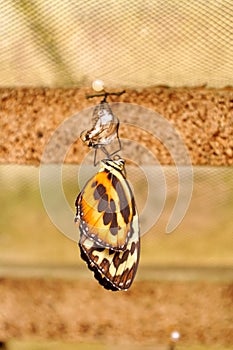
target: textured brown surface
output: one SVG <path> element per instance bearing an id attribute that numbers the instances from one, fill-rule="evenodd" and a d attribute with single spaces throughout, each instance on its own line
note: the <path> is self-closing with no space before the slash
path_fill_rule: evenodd
<path id="1" fill-rule="evenodd" d="M 187 344 L 232 345 L 232 304 L 233 290 L 231 285 L 217 283 L 191 282 L 136 282 L 129 292 L 107 292 L 94 281 L 69 281 L 33 279 L 1 279 L 0 284 L 0 339 L 19 338 L 27 339 L 33 337 L 47 339 L 59 339 L 81 341 L 98 341 L 111 344 L 130 344 L 135 343 L 144 344 L 167 344 L 170 334 L 174 330 L 178 330 L 181 335 L 181 342 Z"/>
<path id="2" fill-rule="evenodd" d="M 196 88 L 176 88 L 156 87 L 139 90 L 129 90 L 120 97 L 113 97 L 112 101 L 128 102 L 140 105 L 151 109 L 168 119 L 171 123 L 180 133 L 189 151 L 193 165 L 233 165 L 233 88 L 217 89 L 208 89 L 204 87 Z M 86 100 L 85 95 L 89 91 L 82 89 L 55 89 L 33 88 L 21 88 L 17 89 L 0 89 L 0 163 L 39 164 L 45 146 L 54 131 L 63 120 L 88 107 L 95 105 L 101 99 Z M 168 150 L 158 141 L 151 138 L 148 132 L 144 132 L 140 129 L 128 128 L 123 125 L 120 132 L 121 138 L 127 137 L 135 140 L 150 149 L 154 153 L 161 164 L 173 164 Z M 74 163 L 81 162 L 87 149 L 78 140 L 71 148 L 66 158 L 66 163 Z M 143 155 L 136 153 L 138 161 L 143 160 Z"/>

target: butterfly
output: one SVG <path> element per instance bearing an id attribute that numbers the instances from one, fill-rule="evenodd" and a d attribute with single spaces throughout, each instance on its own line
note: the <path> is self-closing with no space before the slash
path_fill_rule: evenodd
<path id="1" fill-rule="evenodd" d="M 104 288 L 114 291 L 121 290 L 127 290 L 131 285 L 135 277 L 139 261 L 140 247 L 139 220 L 135 203 L 134 195 L 126 178 L 124 166 L 126 162 L 122 159 L 104 159 L 101 162 L 99 171 L 87 182 L 79 194 L 75 203 L 77 210 L 75 222 L 79 222 L 80 237 L 79 244 L 82 259 L 86 262 L 90 270 L 94 271 L 94 276 Z"/>

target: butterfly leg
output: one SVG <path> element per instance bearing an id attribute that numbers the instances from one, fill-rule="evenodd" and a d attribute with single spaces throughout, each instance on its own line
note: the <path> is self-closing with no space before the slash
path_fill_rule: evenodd
<path id="1" fill-rule="evenodd" d="M 98 149 L 101 149 L 102 150 L 105 155 L 106 153 L 107 158 L 110 158 L 110 155 L 106 148 L 103 146 L 100 147 L 100 145 L 94 145 L 97 146 L 93 148 L 95 148 L 94 159 L 94 165 L 95 167 L 98 163 L 97 159 L 97 155 Z"/>
<path id="2" fill-rule="evenodd" d="M 98 163 L 96 160 L 97 156 L 97 152 L 98 148 L 96 147 L 95 146 L 94 160 L 94 165 L 95 167 Z"/>
<path id="3" fill-rule="evenodd" d="M 117 135 L 118 143 L 119 148 L 109 155 L 111 156 L 119 152 L 120 150 L 121 152 L 121 144 L 120 139 Z"/>

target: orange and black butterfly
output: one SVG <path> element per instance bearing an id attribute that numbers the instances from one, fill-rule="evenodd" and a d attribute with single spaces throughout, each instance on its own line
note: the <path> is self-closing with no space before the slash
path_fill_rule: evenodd
<path id="1" fill-rule="evenodd" d="M 86 262 L 90 270 L 94 271 L 94 275 L 101 285 L 108 289 L 115 291 L 120 290 L 127 290 L 131 285 L 134 279 L 138 266 L 140 251 L 139 221 L 133 194 L 125 175 L 124 164 L 124 159 L 106 159 L 101 161 L 101 166 L 99 172 L 88 181 L 78 196 L 76 202 L 77 214 L 76 212 L 75 222 L 79 222 L 80 236 L 79 244 L 82 259 Z"/>

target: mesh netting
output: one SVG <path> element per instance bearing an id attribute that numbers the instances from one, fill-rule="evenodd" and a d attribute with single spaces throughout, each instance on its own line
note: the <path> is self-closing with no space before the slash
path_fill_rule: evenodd
<path id="1" fill-rule="evenodd" d="M 117 87 L 121 86 L 136 87 L 163 84 L 177 86 L 192 86 L 206 84 L 210 86 L 219 87 L 233 84 L 233 3 L 229 0 L 193 0 L 189 1 L 169 0 L 150 0 L 90 1 L 48 0 L 22 1 L 7 0 L 0 2 L 0 52 L 1 86 L 17 86 L 22 85 L 41 86 L 89 85 L 94 78 L 102 78 L 107 86 Z"/>

